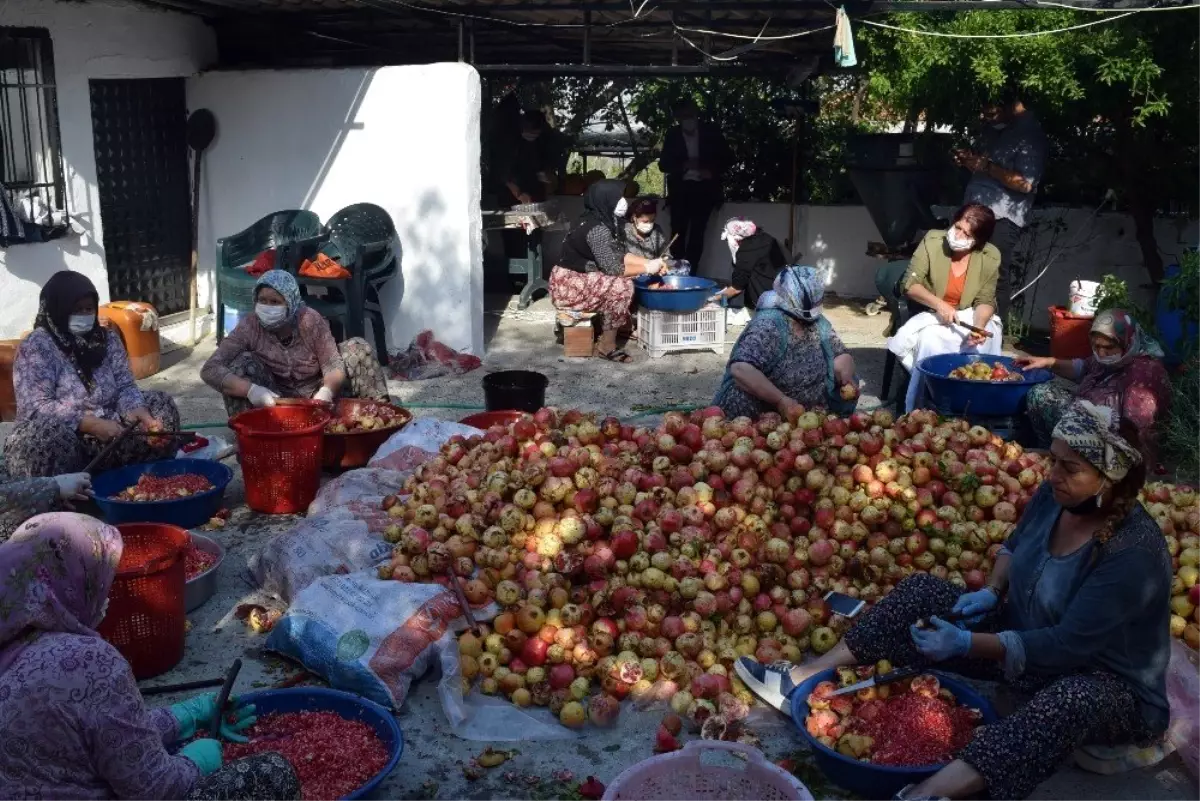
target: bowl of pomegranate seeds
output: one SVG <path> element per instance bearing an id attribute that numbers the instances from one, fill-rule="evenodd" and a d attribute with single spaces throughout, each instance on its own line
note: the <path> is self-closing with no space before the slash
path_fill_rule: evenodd
<path id="1" fill-rule="evenodd" d="M 199 459 L 170 459 L 157 462 L 126 466 L 99 474 L 93 480 L 95 501 L 106 521 L 112 524 L 139 522 L 169 523 L 184 528 L 192 528 L 208 522 L 221 507 L 225 488 L 232 479 L 233 471 L 225 465 L 214 461 Z"/>
<path id="2" fill-rule="evenodd" d="M 239 694 L 240 703 L 255 704 L 258 720 L 245 734 L 250 742 L 223 744 L 223 757 L 226 762 L 263 752 L 277 752 L 293 765 L 299 777 L 304 801 L 324 801 L 328 799 L 357 799 L 365 796 L 377 787 L 397 765 L 403 750 L 403 735 L 393 715 L 381 706 L 359 696 L 332 689 L 303 687 Z"/>
<path id="3" fill-rule="evenodd" d="M 224 548 L 215 540 L 199 534 L 191 533 L 189 545 L 185 550 L 185 609 L 189 613 L 200 607 L 214 595 L 217 587 L 217 571 L 225 555 Z"/>
<path id="4" fill-rule="evenodd" d="M 927 778 L 953 759 L 954 754 L 970 742 L 978 726 L 998 720 L 989 702 L 960 679 L 940 672 L 931 672 L 838 696 L 831 695 L 836 690 L 891 671 L 887 662 L 878 665 L 822 671 L 797 687 L 791 697 L 791 712 L 794 723 L 813 751 L 817 766 L 836 784 L 865 798 L 891 798 L 901 788 Z"/>

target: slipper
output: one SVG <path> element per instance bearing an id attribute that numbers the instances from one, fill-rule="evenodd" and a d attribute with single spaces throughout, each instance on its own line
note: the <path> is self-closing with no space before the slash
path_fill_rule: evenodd
<path id="1" fill-rule="evenodd" d="M 596 355 L 601 358 L 616 363 L 625 364 L 633 361 L 632 357 L 624 350 L 615 350 L 605 353 L 596 350 Z"/>

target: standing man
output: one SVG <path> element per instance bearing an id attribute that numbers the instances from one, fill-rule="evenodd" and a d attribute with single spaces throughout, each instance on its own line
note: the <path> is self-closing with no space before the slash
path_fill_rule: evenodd
<path id="1" fill-rule="evenodd" d="M 962 149 L 955 154 L 957 163 L 971 171 L 972 175 L 964 196 L 964 204 L 978 203 L 989 207 L 995 215 L 996 225 L 991 241 L 1001 252 L 1001 265 L 996 290 L 999 318 L 1005 326 L 1012 293 L 1018 288 L 1012 285 L 1012 261 L 1016 245 L 1027 223 L 1037 189 L 1042 177 L 1049 144 L 1037 118 L 1023 103 L 1015 89 L 1010 88 L 1003 91 L 998 100 L 984 105 L 981 115 L 984 126 L 979 142 L 981 153 Z"/>
<path id="2" fill-rule="evenodd" d="M 718 126 L 707 121 L 701 122 L 697 106 L 689 99 L 684 99 L 673 110 L 678 124 L 666 134 L 659 163 L 660 170 L 666 177 L 672 232 L 678 236 L 673 255 L 690 261 L 694 271 L 698 271 L 703 251 L 705 234 L 711 216 L 723 201 L 722 179 L 732 158 L 729 147 Z"/>

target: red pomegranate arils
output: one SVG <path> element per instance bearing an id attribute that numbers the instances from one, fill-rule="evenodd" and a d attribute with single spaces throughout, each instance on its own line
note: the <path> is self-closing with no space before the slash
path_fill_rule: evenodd
<path id="1" fill-rule="evenodd" d="M 976 723 L 976 713 L 969 708 L 950 703 L 940 698 L 930 698 L 914 693 L 903 693 L 886 701 L 873 719 L 856 724 L 857 732 L 874 738 L 870 762 L 893 766 L 923 766 L 945 763 L 971 740 Z"/>
<path id="2" fill-rule="evenodd" d="M 266 752 L 280 753 L 294 767 L 301 782 L 302 798 L 306 801 L 323 801 L 343 798 L 361 787 L 382 770 L 389 760 L 388 749 L 370 726 L 360 721 L 349 720 L 334 713 L 314 711 L 263 715 L 245 734 L 251 741 L 244 744 L 233 743 L 223 747 L 226 761 Z"/>
<path id="3" fill-rule="evenodd" d="M 216 556 L 196 547 L 193 543 L 189 543 L 185 551 L 185 574 L 188 581 L 212 568 L 216 561 Z"/>
<path id="4" fill-rule="evenodd" d="M 160 477 L 143 474 L 135 484 L 119 492 L 114 498 L 118 500 L 138 502 L 152 502 L 177 499 L 194 495 L 213 489 L 213 485 L 206 477 L 196 474 L 184 474 L 167 477 Z"/>

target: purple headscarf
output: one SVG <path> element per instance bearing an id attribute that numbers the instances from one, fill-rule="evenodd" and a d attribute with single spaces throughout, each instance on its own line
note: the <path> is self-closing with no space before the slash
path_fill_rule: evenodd
<path id="1" fill-rule="evenodd" d="M 123 544 L 117 529 L 89 516 L 76 513 L 58 512 L 35 516 L 20 526 L 0 548 L 0 674 L 9 668 L 31 640 L 29 634 L 39 632 L 59 632 L 98 637 L 95 629 L 103 618 L 107 597 L 120 560 Z"/>

